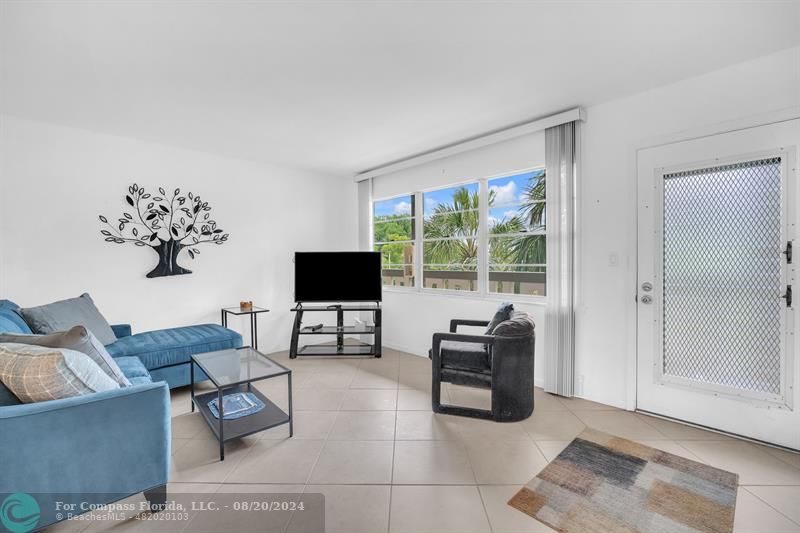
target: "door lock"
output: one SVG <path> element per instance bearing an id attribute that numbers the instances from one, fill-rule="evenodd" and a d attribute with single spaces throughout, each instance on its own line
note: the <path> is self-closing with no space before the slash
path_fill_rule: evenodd
<path id="1" fill-rule="evenodd" d="M 786 256 L 787 265 L 788 264 L 792 264 L 792 252 L 793 246 L 792 241 L 787 241 L 786 247 L 782 254 Z"/>
<path id="2" fill-rule="evenodd" d="M 648 292 L 652 291 L 653 287 L 652 283 L 648 282 L 644 282 L 641 286 L 642 291 L 647 292 Z"/>
<path id="3" fill-rule="evenodd" d="M 791 308 L 792 306 L 792 287 L 791 285 L 787 285 L 786 292 L 785 294 L 781 296 L 781 298 L 786 300 L 786 306 Z"/>
<path id="4" fill-rule="evenodd" d="M 641 297 L 640 301 L 644 304 L 648 304 L 652 303 L 652 297 L 649 295 L 645 295 Z"/>

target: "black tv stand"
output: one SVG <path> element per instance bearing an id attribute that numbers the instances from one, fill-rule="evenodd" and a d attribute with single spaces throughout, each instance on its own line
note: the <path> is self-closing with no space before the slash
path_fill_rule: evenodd
<path id="1" fill-rule="evenodd" d="M 348 304 L 314 305 L 304 306 L 300 301 L 291 311 L 296 313 L 292 333 L 289 354 L 290 358 L 294 359 L 299 356 L 372 356 L 380 359 L 382 353 L 381 342 L 382 310 L 379 302 L 372 304 Z M 336 312 L 336 326 L 308 327 L 303 327 L 303 315 L 307 312 Z M 361 312 L 368 311 L 373 313 L 373 326 L 360 325 L 344 326 L 344 312 Z M 326 344 L 298 346 L 300 335 L 336 335 L 336 345 Z M 345 345 L 344 340 L 345 334 L 358 335 L 373 335 L 373 344 Z"/>

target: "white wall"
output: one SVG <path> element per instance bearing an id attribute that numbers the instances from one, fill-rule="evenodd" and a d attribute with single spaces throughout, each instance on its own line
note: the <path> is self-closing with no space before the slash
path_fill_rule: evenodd
<path id="1" fill-rule="evenodd" d="M 292 286 L 292 253 L 296 250 L 356 249 L 356 196 L 346 179 L 222 157 L 203 153 L 0 115 L 0 144 L 3 152 L 0 179 L 0 298 L 11 299 L 23 306 L 32 306 L 89 292 L 111 323 L 131 322 L 135 331 L 207 322 L 219 322 L 219 308 L 247 298 L 273 310 L 259 321 L 260 347 L 269 351 L 288 348 L 291 324 Z M 213 206 L 213 216 L 231 239 L 223 246 L 202 245 L 197 259 L 192 260 L 183 252 L 178 263 L 194 272 L 188 275 L 148 279 L 144 276 L 155 265 L 157 256 L 151 249 L 103 242 L 98 214 L 105 214 L 113 221 L 124 211 L 127 187 L 134 182 L 151 189 L 161 186 L 196 192 Z"/>
<path id="2" fill-rule="evenodd" d="M 583 131 L 582 181 L 580 193 L 580 268 L 576 325 L 576 375 L 584 380 L 583 390 L 577 392 L 586 398 L 621 407 L 634 407 L 635 378 L 630 373 L 630 362 L 635 359 L 636 341 L 636 149 L 648 145 L 663 144 L 668 137 L 689 138 L 707 130 L 732 128 L 732 122 L 753 118 L 757 122 L 771 112 L 794 107 L 800 117 L 800 46 L 781 52 L 643 93 L 588 108 Z"/>
<path id="3" fill-rule="evenodd" d="M 631 363 L 635 361 L 636 339 L 636 212 L 635 165 L 637 148 L 727 128 L 749 118 L 768 120 L 770 113 L 794 107 L 800 117 L 800 46 L 781 52 L 636 95 L 587 108 L 587 119 L 582 128 L 582 174 L 579 188 L 578 257 L 576 328 L 576 395 L 614 406 L 632 408 L 635 404 L 635 384 Z M 489 318 L 498 301 L 385 290 L 385 344 L 422 355 L 427 352 L 432 332 L 445 329 L 450 317 Z M 505 171 L 504 161 L 515 160 L 526 140 L 522 138 L 454 157 L 462 164 L 454 165 L 455 159 L 426 164 L 375 180 L 376 197 L 412 191 L 434 177 L 442 184 Z M 538 325 L 536 380 L 542 383 L 543 307 L 515 305 L 532 313 Z"/>

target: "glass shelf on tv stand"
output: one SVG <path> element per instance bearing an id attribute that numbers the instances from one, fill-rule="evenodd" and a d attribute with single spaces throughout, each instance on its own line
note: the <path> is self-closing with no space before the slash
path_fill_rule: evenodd
<path id="1" fill-rule="evenodd" d="M 298 303 L 296 307 L 292 308 L 291 311 L 330 311 L 342 310 L 343 311 L 372 311 L 380 309 L 380 304 L 342 304 L 328 305 L 320 304 L 322 305 L 315 304 L 309 305 Z"/>
<path id="2" fill-rule="evenodd" d="M 379 302 L 373 303 L 353 303 L 329 305 L 325 304 L 312 304 L 307 306 L 298 301 L 296 307 L 290 310 L 296 313 L 292 333 L 289 355 L 292 359 L 301 356 L 370 356 L 378 358 L 382 356 L 381 346 L 382 310 Z M 331 312 L 336 313 L 336 325 L 316 327 L 303 326 L 303 317 L 306 312 Z M 344 326 L 344 315 L 346 311 L 354 312 L 365 311 L 373 313 L 373 325 L 360 324 L 348 326 Z M 328 344 L 299 346 L 299 339 L 300 335 L 329 335 L 336 336 L 336 345 Z M 355 346 L 345 344 L 345 335 L 365 335 L 372 336 L 374 343 Z"/>

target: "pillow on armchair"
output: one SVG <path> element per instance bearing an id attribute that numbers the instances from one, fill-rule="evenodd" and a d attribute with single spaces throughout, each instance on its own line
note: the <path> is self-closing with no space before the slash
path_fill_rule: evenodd
<path id="1" fill-rule="evenodd" d="M 513 336 L 528 336 L 533 334 L 535 330 L 535 324 L 531 316 L 524 312 L 518 311 L 514 311 L 508 319 L 497 325 L 494 330 L 494 335 L 510 337 Z"/>
<path id="2" fill-rule="evenodd" d="M 75 326 L 80 325 L 92 332 L 104 346 L 115 342 L 117 338 L 108 322 L 99 311 L 88 293 L 84 293 L 80 297 L 63 300 L 40 306 L 20 309 L 21 314 L 34 333 L 45 334 L 68 330 Z"/>
<path id="3" fill-rule="evenodd" d="M 485 332 L 485 335 L 493 335 L 496 327 L 501 323 L 509 319 L 514 308 L 512 303 L 504 302 L 498 308 L 495 314 L 489 323 Z"/>

